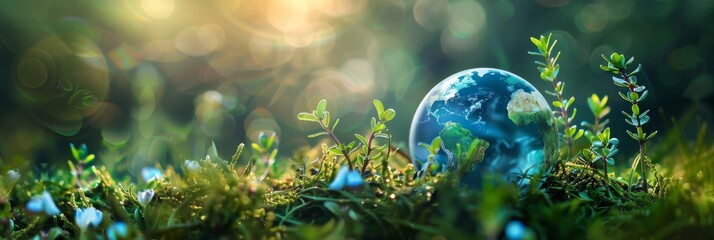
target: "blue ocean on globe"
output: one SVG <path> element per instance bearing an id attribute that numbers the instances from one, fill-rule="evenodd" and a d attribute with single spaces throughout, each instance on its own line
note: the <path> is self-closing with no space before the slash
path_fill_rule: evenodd
<path id="1" fill-rule="evenodd" d="M 409 146 L 414 166 L 421 172 L 441 172 L 451 169 L 456 169 L 457 165 L 471 163 L 470 168 L 461 180 L 462 184 L 475 188 L 481 188 L 484 183 L 497 181 L 493 177 L 518 184 L 522 189 L 529 184 L 532 175 L 549 171 L 549 165 L 557 158 L 558 134 L 554 117 L 547 101 L 529 82 L 514 74 L 503 70 L 488 68 L 476 68 L 459 72 L 450 76 L 438 84 L 424 97 L 415 114 L 411 125 Z M 436 137 L 440 137 L 439 152 L 433 156 L 425 146 L 431 144 Z"/>

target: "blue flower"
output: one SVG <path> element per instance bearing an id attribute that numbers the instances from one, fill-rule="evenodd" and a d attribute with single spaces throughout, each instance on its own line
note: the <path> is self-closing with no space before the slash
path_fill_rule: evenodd
<path id="1" fill-rule="evenodd" d="M 54 202 L 49 192 L 45 191 L 40 196 L 36 196 L 30 199 L 25 207 L 31 212 L 36 213 L 44 212 L 49 215 L 58 215 L 61 213 L 60 211 Z"/>
<path id="2" fill-rule="evenodd" d="M 337 174 L 335 178 L 328 187 L 329 190 L 341 190 L 345 188 L 351 189 L 360 187 L 364 184 L 364 180 L 362 176 L 359 171 L 355 170 L 350 171 L 347 166 L 342 166 Z"/>
<path id="3" fill-rule="evenodd" d="M 151 167 L 145 167 L 141 169 L 141 174 L 143 179 L 148 182 L 154 180 L 162 179 L 163 175 L 157 168 Z"/>
<path id="4" fill-rule="evenodd" d="M 84 209 L 77 209 L 75 213 L 75 221 L 79 228 L 83 231 L 91 224 L 93 227 L 97 227 L 101 222 L 103 217 L 102 212 L 98 210 L 93 207 L 89 207 Z"/>
<path id="5" fill-rule="evenodd" d="M 122 222 L 114 222 L 107 230 L 107 238 L 110 240 L 124 239 L 127 238 L 128 234 L 128 225 Z"/>
<path id="6" fill-rule="evenodd" d="M 524 224 L 519 221 L 514 220 L 508 223 L 505 229 L 505 234 L 507 239 L 510 240 L 517 240 L 524 239 L 524 238 L 526 234 L 526 228 Z"/>
<path id="7" fill-rule="evenodd" d="M 147 189 L 149 190 L 141 191 L 136 195 L 141 206 L 146 206 L 153 198 L 155 194 L 155 191 L 152 189 Z"/>

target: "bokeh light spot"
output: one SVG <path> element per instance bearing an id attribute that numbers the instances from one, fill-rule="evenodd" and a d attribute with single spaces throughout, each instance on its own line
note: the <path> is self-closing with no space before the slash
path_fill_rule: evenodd
<path id="1" fill-rule="evenodd" d="M 48 75 L 48 71 L 42 61 L 36 58 L 32 57 L 27 57 L 29 58 L 22 59 L 18 65 L 17 75 L 21 83 L 26 86 L 32 88 L 36 88 L 42 86 L 47 80 Z"/>
<path id="2" fill-rule="evenodd" d="M 281 31 L 293 31 L 302 28 L 307 22 L 309 11 L 307 4 L 301 0 L 272 0 L 268 5 L 266 11 L 266 16 L 268 21 L 272 26 Z"/>
<path id="3" fill-rule="evenodd" d="M 203 56 L 213 52 L 222 47 L 225 41 L 225 32 L 221 26 L 214 24 L 204 24 L 206 25 L 188 27 L 180 32 L 176 37 L 174 41 L 175 43 L 176 49 L 185 54 L 191 56 Z"/>
<path id="4" fill-rule="evenodd" d="M 576 17 L 575 20 L 576 25 L 580 31 L 587 33 L 588 32 L 598 32 L 603 30 L 607 26 L 609 13 L 606 7 L 602 4 L 596 3 L 586 5 Z"/>
<path id="5" fill-rule="evenodd" d="M 687 87 L 683 94 L 683 96 L 692 100 L 700 100 L 711 96 L 714 91 L 714 79 L 711 75 L 707 74 L 702 74 L 695 78 Z"/>
<path id="6" fill-rule="evenodd" d="M 174 0 L 142 0 L 141 6 L 145 13 L 150 17 L 156 19 L 163 19 L 167 18 L 171 16 L 174 10 L 174 4 L 175 6 Z"/>
<path id="7" fill-rule="evenodd" d="M 415 21 L 421 26 L 426 29 L 432 31 L 437 31 L 441 30 L 445 26 L 448 14 L 448 10 L 449 4 L 447 0 L 418 0 L 414 5 L 413 9 L 413 13 Z"/>

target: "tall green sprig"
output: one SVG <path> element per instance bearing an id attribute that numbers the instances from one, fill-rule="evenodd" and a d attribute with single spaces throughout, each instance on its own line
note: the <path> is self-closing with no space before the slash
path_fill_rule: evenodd
<path id="1" fill-rule="evenodd" d="M 593 93 L 590 98 L 587 99 L 587 103 L 590 110 L 593 115 L 594 119 L 593 123 L 583 121 L 580 125 L 588 128 L 588 130 L 585 130 L 585 136 L 592 142 L 596 139 L 597 135 L 601 133 L 606 127 L 610 120 L 605 118 L 610 112 L 611 108 L 607 106 L 608 98 L 607 94 L 601 98 L 597 94 Z"/>
<path id="2" fill-rule="evenodd" d="M 626 93 L 618 92 L 622 99 L 631 103 L 631 113 L 622 112 L 627 117 L 626 122 L 636 128 L 636 133 L 627 130 L 628 135 L 639 143 L 639 153 L 632 164 L 633 172 L 640 164 L 644 188 L 647 193 L 647 159 L 645 155 L 646 145 L 647 141 L 656 135 L 657 131 L 647 134 L 642 127 L 651 119 L 648 115 L 649 110 L 641 111 L 639 104 L 642 101 L 648 96 L 648 90 L 643 86 L 637 84 L 637 79 L 634 75 L 641 71 L 642 66 L 640 63 L 632 72 L 627 72 L 628 67 L 634 62 L 634 56 L 627 60 L 623 54 L 614 53 L 609 57 L 602 55 L 603 59 L 607 62 L 607 66 L 600 65 L 601 69 L 614 75 L 612 78 L 615 85 L 627 89 Z M 632 173 L 629 181 L 632 181 Z"/>
<path id="3" fill-rule="evenodd" d="M 563 125 L 563 136 L 567 146 L 567 151 L 566 155 L 569 160 L 573 146 L 573 142 L 583 136 L 583 129 L 578 129 L 576 125 L 572 124 L 577 112 L 577 108 L 573 108 L 572 114 L 569 117 L 569 109 L 576 99 L 572 96 L 566 100 L 564 96 L 565 82 L 557 80 L 560 66 L 557 61 L 561 53 L 558 51 L 553 58 L 554 48 L 558 40 L 551 41 L 552 33 L 547 38 L 541 35 L 539 39 L 532 37 L 530 39 L 533 44 L 537 47 L 538 52 L 529 51 L 528 54 L 543 57 L 545 62 L 534 61 L 539 66 L 540 78 L 545 81 L 552 83 L 555 92 L 546 91 L 546 93 L 557 98 L 551 104 L 558 109 L 553 111 L 559 125 Z"/>

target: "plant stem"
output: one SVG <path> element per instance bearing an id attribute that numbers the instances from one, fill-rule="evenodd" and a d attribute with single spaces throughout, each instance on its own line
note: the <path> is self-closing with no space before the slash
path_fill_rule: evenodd
<path id="1" fill-rule="evenodd" d="M 341 142 L 338 139 L 328 127 L 321 121 L 319 121 L 320 125 L 327 134 L 340 149 L 348 164 L 349 171 L 353 169 L 353 165 L 348 153 L 346 151 L 342 146 Z"/>
<path id="2" fill-rule="evenodd" d="M 645 193 L 649 192 L 648 191 L 647 175 L 646 166 L 646 158 L 644 155 L 645 150 L 645 146 L 644 142 L 642 142 L 638 145 L 640 146 L 640 151 L 639 155 L 641 168 L 642 173 L 643 183 Z"/>
<path id="3" fill-rule="evenodd" d="M 371 151 L 374 149 L 371 147 L 374 137 L 375 139 L 375 133 L 373 130 L 368 140 L 367 151 L 362 168 L 361 174 L 364 176 L 366 169 L 371 159 Z"/>
<path id="4" fill-rule="evenodd" d="M 645 163 L 646 160 L 644 155 L 645 153 L 645 146 L 646 140 L 642 136 L 643 128 L 641 122 L 640 114 L 633 112 L 632 117 L 636 119 L 637 123 L 636 129 L 638 136 L 638 142 L 640 150 L 638 156 L 641 167 L 643 182 L 645 192 L 648 192 L 646 168 Z M 627 83 L 627 87 L 629 92 L 628 94 L 636 93 L 635 89 L 637 85 L 631 81 L 630 75 L 626 73 L 624 68 L 619 69 L 620 74 L 625 82 Z M 632 100 L 631 104 L 639 109 L 638 100 Z"/>
<path id="5" fill-rule="evenodd" d="M 564 135 L 566 130 L 570 128 L 570 124 L 568 120 L 568 109 L 564 107 L 561 107 L 561 110 L 557 112 L 559 112 L 561 116 L 564 121 Z M 570 158 L 570 154 L 572 150 L 573 142 L 572 138 L 570 137 L 566 134 L 565 137 L 567 146 L 566 155 L 568 161 Z M 563 99 L 563 94 L 559 91 L 556 90 L 555 92 L 558 101 L 564 104 Z M 554 89 L 557 89 L 558 82 L 556 78 L 552 82 Z"/>

